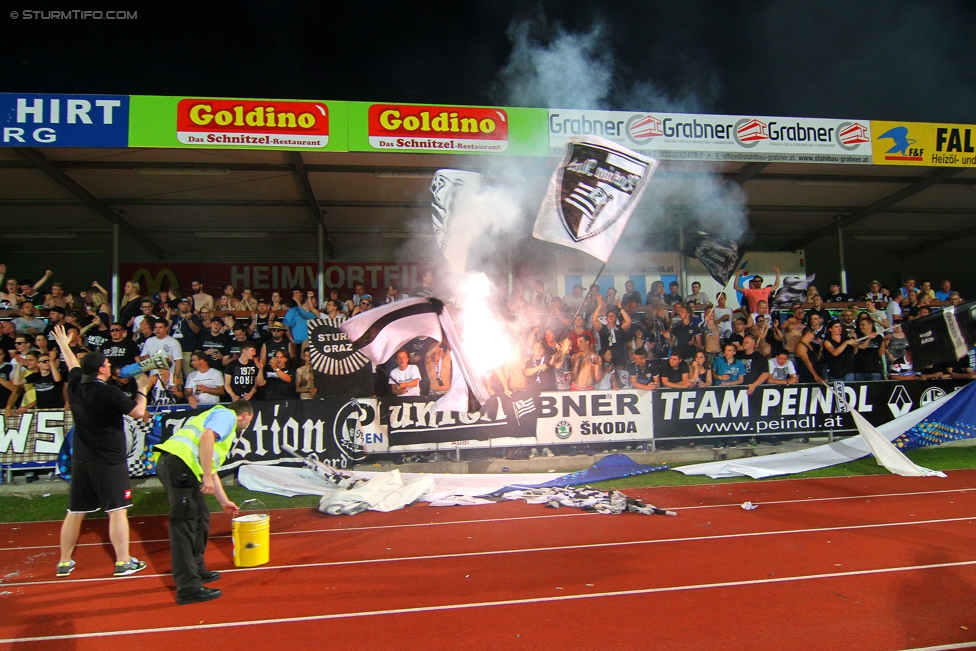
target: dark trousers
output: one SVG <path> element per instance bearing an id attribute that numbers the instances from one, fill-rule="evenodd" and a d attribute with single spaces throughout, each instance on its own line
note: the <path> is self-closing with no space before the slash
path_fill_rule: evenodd
<path id="1" fill-rule="evenodd" d="M 169 534 L 171 549 L 172 571 L 178 594 L 191 592 L 202 587 L 200 572 L 206 571 L 204 553 L 209 535 L 210 515 L 209 508 L 200 490 L 201 484 L 191 469 L 178 456 L 163 452 L 157 464 L 157 474 L 167 493 L 169 505 Z"/>

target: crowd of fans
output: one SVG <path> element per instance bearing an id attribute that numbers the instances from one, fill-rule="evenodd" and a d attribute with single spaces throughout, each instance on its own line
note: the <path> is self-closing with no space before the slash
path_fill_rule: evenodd
<path id="1" fill-rule="evenodd" d="M 908 278 L 904 287 L 891 291 L 873 280 L 859 296 L 846 296 L 834 282 L 824 296 L 812 285 L 785 310 L 769 310 L 780 281 L 778 269 L 775 283 L 764 285 L 764 278 L 739 272 L 734 283 L 740 308 L 732 309 L 724 291 L 712 298 L 701 291 L 700 283 L 692 282 L 689 294 L 681 294 L 679 283 L 671 282 L 666 293 L 664 284 L 657 280 L 643 297 L 628 280 L 621 295 L 612 287 L 603 292 L 595 283 L 585 295 L 581 284 L 564 297 L 553 296 L 539 280 L 528 293 L 517 284 L 506 306 L 525 334 L 525 361 L 495 371 L 490 379 L 492 390 L 533 389 L 586 390 L 681 388 L 744 385 L 751 394 L 759 385 L 902 379 L 975 378 L 969 356 L 949 365 L 915 369 L 901 324 L 963 301 L 947 279 L 934 291 L 930 282 Z"/>
<path id="2" fill-rule="evenodd" d="M 779 271 L 775 283 L 765 286 L 762 277 L 740 274 L 735 281 L 741 307 L 733 311 L 724 292 L 710 298 L 695 281 L 684 296 L 677 282 L 654 282 L 645 297 L 628 280 L 622 292 L 578 285 L 564 297 L 553 296 L 538 279 L 527 292 L 517 279 L 510 293 L 499 288 L 491 306 L 505 331 L 498 336 L 517 341 L 523 355 L 503 361 L 484 378 L 490 391 L 496 395 L 549 390 L 600 390 L 676 388 L 745 385 L 750 393 L 762 384 L 974 376 L 967 357 L 947 367 L 915 369 L 901 323 L 962 300 L 945 280 L 936 292 L 927 281 L 906 280 L 906 286 L 890 292 L 874 280 L 859 297 L 845 296 L 835 283 L 824 297 L 813 287 L 788 311 L 770 311 L 770 302 L 779 282 Z M 317 293 L 296 286 L 287 298 L 276 291 L 266 297 L 226 284 L 218 297 L 206 293 L 202 279 L 194 279 L 186 296 L 173 287 L 147 296 L 137 282 L 126 282 L 118 314 L 113 316 L 108 292 L 95 281 L 86 291 L 68 292 L 61 281 L 51 282 L 50 270 L 38 281 L 10 277 L 0 264 L 0 310 L 8 310 L 11 318 L 0 321 L 0 405 L 7 416 L 29 410 L 66 407 L 65 372 L 52 330 L 64 324 L 77 357 L 99 350 L 113 365 L 113 382 L 132 395 L 135 382 L 120 375 L 118 370 L 161 351 L 172 360 L 169 368 L 154 370 L 149 395 L 150 405 L 185 403 L 195 407 L 239 399 L 307 399 L 317 396 L 309 348 L 308 320 L 327 319 L 333 326 L 382 302 L 439 294 L 432 271 L 424 272 L 421 285 L 404 291 L 393 283 L 375 300 L 360 282 L 349 295 L 334 287 L 320 307 Z M 377 395 L 440 396 L 450 388 L 452 372 L 449 350 L 435 341 L 418 337 L 377 371 Z"/>

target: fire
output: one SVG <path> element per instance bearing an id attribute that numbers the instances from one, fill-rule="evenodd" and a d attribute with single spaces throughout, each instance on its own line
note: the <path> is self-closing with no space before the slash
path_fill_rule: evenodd
<path id="1" fill-rule="evenodd" d="M 466 357 L 470 362 L 476 374 L 482 376 L 492 369 L 511 361 L 521 358 L 520 346 L 511 336 L 505 323 L 500 320 L 491 308 L 491 285 L 485 273 L 472 273 L 466 275 L 460 287 L 461 302 L 459 327 Z"/>

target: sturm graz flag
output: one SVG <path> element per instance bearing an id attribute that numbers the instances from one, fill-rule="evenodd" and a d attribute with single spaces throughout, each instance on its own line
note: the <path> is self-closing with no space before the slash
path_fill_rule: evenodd
<path id="1" fill-rule="evenodd" d="M 314 373 L 314 385 L 317 390 L 316 397 L 344 396 L 349 397 L 369 395 L 373 394 L 373 379 L 372 366 L 366 356 L 354 349 L 346 334 L 338 328 L 344 319 L 333 319 L 326 318 L 308 321 L 311 363 Z"/>
<path id="2" fill-rule="evenodd" d="M 606 263 L 659 163 L 655 160 L 647 158 L 601 138 L 590 137 L 585 140 L 570 139 L 565 159 L 555 171 L 535 223 L 533 237 L 581 250 Z"/>

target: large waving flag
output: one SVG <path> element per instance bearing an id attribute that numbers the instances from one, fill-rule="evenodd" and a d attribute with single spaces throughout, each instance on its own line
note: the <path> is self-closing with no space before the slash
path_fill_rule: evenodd
<path id="1" fill-rule="evenodd" d="M 903 322 L 902 327 L 908 339 L 914 368 L 923 369 L 935 364 L 957 361 L 966 355 L 976 342 L 976 299 L 956 306 L 950 306 L 932 315 Z"/>
<path id="2" fill-rule="evenodd" d="M 460 275 L 464 275 L 471 241 L 484 225 L 472 218 L 471 205 L 482 184 L 482 175 L 474 172 L 450 169 L 441 169 L 436 172 L 431 184 L 432 201 L 431 206 L 431 213 L 434 236 L 443 255 L 452 268 Z"/>
<path id="3" fill-rule="evenodd" d="M 640 155 L 603 138 L 589 137 L 584 139 L 574 138 L 568 143 L 566 156 L 554 173 L 537 217 L 533 231 L 533 237 L 581 250 L 605 262 L 609 259 L 651 177 L 658 167 L 658 161 Z"/>
<path id="4" fill-rule="evenodd" d="M 434 411 L 455 411 L 469 413 L 477 412 L 489 397 L 487 390 L 466 359 L 458 336 L 442 302 L 434 298 L 418 298 L 405 299 L 363 312 L 341 324 L 338 328 L 348 336 L 354 347 L 376 364 L 383 364 L 411 340 L 417 337 L 429 337 L 447 344 L 451 351 L 453 367 L 456 372 L 452 374 L 452 385 L 449 391 L 435 403 Z M 463 383 L 456 380 L 459 376 L 463 379 Z"/>
<path id="5" fill-rule="evenodd" d="M 684 253 L 699 260 L 709 273 L 711 277 L 723 287 L 725 287 L 734 274 L 745 252 L 735 240 L 713 236 L 703 231 L 699 231 L 686 240 Z"/>

